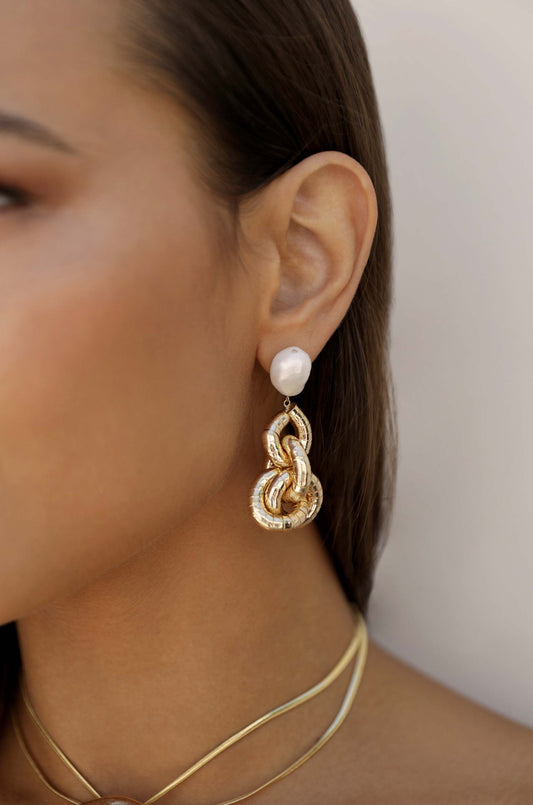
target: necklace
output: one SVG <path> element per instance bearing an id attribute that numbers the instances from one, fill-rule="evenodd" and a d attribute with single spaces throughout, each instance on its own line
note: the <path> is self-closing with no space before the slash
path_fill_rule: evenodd
<path id="1" fill-rule="evenodd" d="M 151 805 L 186 779 L 212 759 L 254 730 L 271 720 L 311 699 L 331 684 L 339 676 L 358 650 L 353 672 L 343 701 L 337 714 L 326 730 L 310 748 L 285 769 L 252 791 L 233 799 L 218 803 L 216 805 L 233 805 L 250 797 L 294 771 L 316 753 L 334 734 L 347 716 L 358 690 L 366 660 L 368 644 L 368 633 L 364 619 L 360 611 L 356 610 L 354 634 L 346 650 L 334 668 L 318 683 L 301 694 L 261 716 L 222 742 L 181 774 L 174 780 L 143 803 L 124 796 L 103 796 L 92 786 L 62 751 L 42 724 L 29 700 L 23 675 L 20 682 L 23 702 L 32 719 L 56 754 L 95 798 L 85 802 L 70 797 L 60 792 L 47 780 L 30 753 L 22 734 L 14 708 L 11 709 L 11 717 L 16 737 L 27 760 L 45 786 L 60 798 L 75 805 Z"/>

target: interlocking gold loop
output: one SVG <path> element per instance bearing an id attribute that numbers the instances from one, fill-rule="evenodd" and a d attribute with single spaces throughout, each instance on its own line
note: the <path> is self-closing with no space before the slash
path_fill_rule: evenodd
<path id="1" fill-rule="evenodd" d="M 320 509 L 323 499 L 322 485 L 316 475 L 312 473 L 308 455 L 312 441 L 311 426 L 306 416 L 297 405 L 293 403 L 291 407 L 277 415 L 263 432 L 262 439 L 267 456 L 264 473 L 258 477 L 250 495 L 250 509 L 255 520 L 263 527 L 269 529 L 287 529 L 300 527 L 312 521 Z M 297 435 L 288 434 L 280 438 L 281 433 L 290 422 L 295 428 Z"/>

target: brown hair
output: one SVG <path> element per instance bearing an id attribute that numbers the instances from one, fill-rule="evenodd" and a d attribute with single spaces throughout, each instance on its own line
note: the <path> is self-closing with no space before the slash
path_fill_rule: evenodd
<path id="1" fill-rule="evenodd" d="M 122 53 L 133 76 L 150 89 L 169 93 L 194 119 L 199 174 L 211 191 L 228 205 L 235 223 L 240 202 L 305 157 L 324 150 L 339 150 L 359 161 L 369 173 L 377 194 L 378 222 L 373 245 L 357 291 L 344 318 L 314 362 L 311 376 L 297 403 L 310 419 L 313 435 L 311 463 L 324 488 L 324 502 L 315 521 L 347 597 L 366 615 L 377 560 L 388 532 L 395 488 L 397 456 L 397 424 L 389 357 L 389 322 L 392 292 L 391 200 L 381 122 L 365 44 L 350 0 L 182 0 L 125 0 L 125 20 Z M 0 627 L 0 719 L 13 692 L 21 663 L 14 622 Z"/>

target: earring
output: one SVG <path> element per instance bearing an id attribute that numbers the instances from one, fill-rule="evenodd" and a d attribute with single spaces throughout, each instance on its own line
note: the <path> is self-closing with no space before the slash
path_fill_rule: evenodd
<path id="1" fill-rule="evenodd" d="M 311 426 L 307 418 L 299 407 L 288 398 L 298 394 L 303 390 L 311 370 L 311 360 L 309 354 L 295 345 L 284 349 L 277 353 L 270 366 L 270 375 L 273 386 L 284 396 L 284 410 L 274 418 L 263 432 L 262 439 L 267 457 L 263 473 L 257 479 L 250 495 L 249 504 L 254 519 L 265 529 L 289 529 L 303 526 L 312 521 L 320 509 L 323 499 L 323 491 L 319 479 L 312 473 L 308 456 L 312 440 Z M 290 422 L 298 435 L 288 434 L 280 439 L 281 433 Z"/>

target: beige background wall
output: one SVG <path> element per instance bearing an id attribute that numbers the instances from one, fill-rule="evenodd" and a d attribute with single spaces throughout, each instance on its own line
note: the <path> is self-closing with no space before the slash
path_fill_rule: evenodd
<path id="1" fill-rule="evenodd" d="M 386 133 L 395 208 L 396 272 L 392 338 L 400 433 L 400 456 L 396 506 L 390 538 L 379 565 L 368 620 L 370 635 L 392 652 L 445 683 L 497 711 L 533 727 L 533 155 L 533 2 L 529 0 L 353 0 L 368 44 Z"/>

